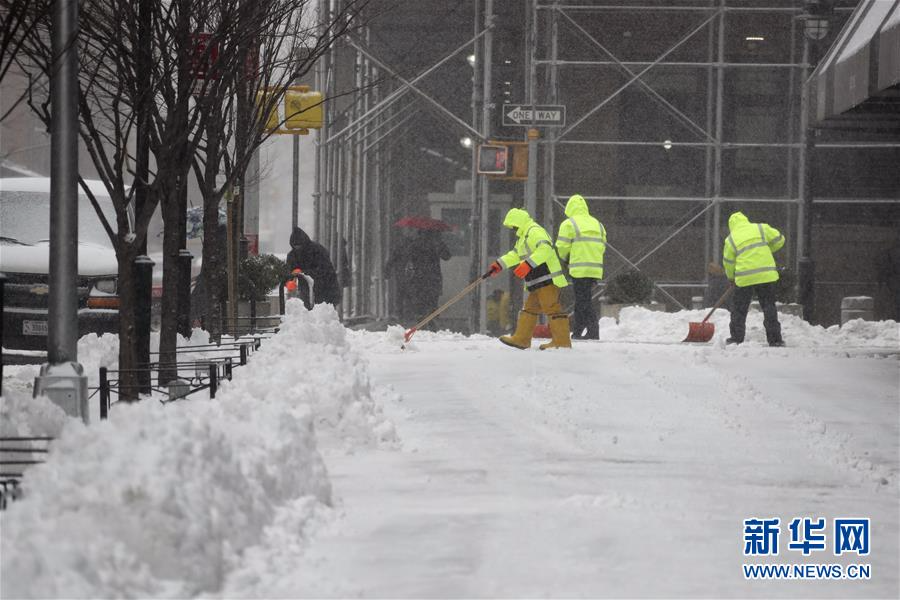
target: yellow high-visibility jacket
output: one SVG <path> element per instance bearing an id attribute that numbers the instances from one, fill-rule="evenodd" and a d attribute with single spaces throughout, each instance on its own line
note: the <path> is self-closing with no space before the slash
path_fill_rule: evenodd
<path id="1" fill-rule="evenodd" d="M 497 259 L 498 263 L 505 269 L 513 268 L 526 261 L 532 269 L 525 278 L 526 290 L 532 291 L 551 284 L 561 288 L 568 285 L 550 237 L 544 229 L 533 220 L 524 209 L 514 208 L 509 210 L 503 222 L 504 227 L 516 230 L 517 238 L 515 248 Z"/>
<path id="2" fill-rule="evenodd" d="M 752 223 L 742 212 L 735 212 L 730 217 L 728 222 L 730 234 L 725 240 L 723 252 L 723 266 L 728 279 L 734 281 L 736 286 L 741 287 L 777 281 L 779 277 L 773 253 L 783 247 L 785 240 L 783 235 L 776 229 L 764 223 Z"/>
<path id="3" fill-rule="evenodd" d="M 568 262 L 568 270 L 571 278 L 588 278 L 603 279 L 603 261 L 606 248 L 606 230 L 598 220 L 590 215 L 584 198 L 577 194 L 570 197 L 565 208 L 565 213 L 568 218 L 560 224 L 556 245 L 560 259 Z"/>

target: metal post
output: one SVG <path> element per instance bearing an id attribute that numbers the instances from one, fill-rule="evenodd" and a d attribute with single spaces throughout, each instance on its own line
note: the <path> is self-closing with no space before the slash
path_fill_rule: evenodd
<path id="1" fill-rule="evenodd" d="M 134 262 L 135 288 L 135 333 L 134 337 L 135 349 L 135 365 L 138 370 L 136 376 L 139 394 L 149 394 L 151 390 L 151 375 L 149 370 L 150 356 L 149 352 L 150 344 L 152 297 L 152 272 L 155 262 L 147 256 L 142 255 L 135 258 Z"/>
<path id="2" fill-rule="evenodd" d="M 715 58 L 716 40 L 714 23 L 710 22 L 707 43 L 707 87 L 706 110 L 706 131 L 712 131 L 715 123 L 714 116 L 715 89 L 716 83 L 716 73 L 712 65 Z M 712 233 L 712 214 L 709 210 L 704 213 L 704 262 L 703 266 L 704 280 L 708 287 L 710 275 L 708 265 L 711 261 L 713 241 L 711 237 Z M 713 200 L 714 193 L 713 182 L 714 156 L 713 146 L 708 144 L 705 148 L 705 186 L 704 191 L 709 203 Z M 709 0 L 710 9 L 715 7 L 715 0 Z M 717 144 L 721 143 L 717 140 Z"/>
<path id="3" fill-rule="evenodd" d="M 225 318 L 225 327 L 219 329 L 234 335 L 234 326 L 236 322 L 237 310 L 236 273 L 235 247 L 237 242 L 235 238 L 235 204 L 234 200 L 235 190 L 230 184 L 225 193 L 227 222 L 226 229 L 226 239 L 227 259 L 226 263 L 227 275 L 227 295 L 228 309 Z"/>
<path id="4" fill-rule="evenodd" d="M 209 386 L 210 398 L 213 399 L 215 398 L 217 392 L 218 382 L 218 372 L 217 367 L 213 362 L 208 366 Z"/>
<path id="5" fill-rule="evenodd" d="M 382 162 L 382 150 L 379 146 L 373 159 L 372 174 L 372 188 L 374 192 L 374 200 L 372 204 L 373 214 L 372 218 L 375 228 L 372 237 L 372 267 L 374 276 L 373 301 L 373 313 L 376 320 L 383 319 L 386 315 L 384 300 L 383 250 L 386 246 L 383 232 L 385 228 L 383 207 L 384 197 L 381 188 Z M 380 98 L 380 87 L 376 87 L 373 92 L 372 104 L 378 105 Z M 373 67 L 371 74 L 372 80 L 378 81 L 378 70 Z M 375 127 L 376 130 L 384 124 L 383 112 L 378 118 L 378 123 Z"/>
<path id="6" fill-rule="evenodd" d="M 528 146 L 528 178 L 526 182 L 525 193 L 525 201 L 526 209 L 530 215 L 537 219 L 537 194 L 536 190 L 537 186 L 537 156 L 538 140 L 540 136 L 539 130 L 535 128 L 529 128 L 527 132 Z M 549 229 L 553 225 L 550 221 L 550 214 L 544 214 L 544 223 Z M 534 115 L 534 108 L 531 113 Z"/>
<path id="7" fill-rule="evenodd" d="M 535 55 L 537 44 L 537 0 L 526 1 L 526 33 L 527 37 L 525 59 L 526 103 L 530 105 L 532 113 L 532 127 L 527 130 L 528 152 L 528 172 L 525 184 L 525 209 L 537 220 L 537 146 L 537 140 L 540 136 L 538 130 L 534 127 L 535 107 L 537 100 L 537 91 Z M 549 227 L 553 225 L 546 219 L 550 215 L 545 215 L 544 224 Z"/>
<path id="8" fill-rule="evenodd" d="M 110 393 L 108 378 L 108 367 L 100 367 L 99 372 L 99 399 L 100 419 L 105 421 L 108 417 Z"/>
<path id="9" fill-rule="evenodd" d="M 178 291 L 177 289 L 179 309 L 176 328 L 179 334 L 187 338 L 191 337 L 192 329 L 192 325 L 190 317 L 191 299 L 191 268 L 193 256 L 189 250 L 184 248 L 179 250 L 178 259 L 179 264 L 178 269 L 179 274 Z"/>
<path id="10" fill-rule="evenodd" d="M 474 33 L 475 37 L 474 50 L 475 61 L 472 65 L 472 96 L 471 100 L 472 116 L 472 125 L 474 129 L 480 129 L 479 124 L 481 116 L 481 104 L 484 100 L 481 87 L 482 82 L 479 76 L 479 70 L 484 63 L 484 39 L 479 37 L 482 32 L 483 24 L 481 11 L 482 7 L 482 0 L 474 0 Z M 477 172 L 478 158 L 478 141 L 473 139 L 471 154 L 471 210 L 469 224 L 471 233 L 470 246 L 472 261 L 470 272 L 470 279 L 474 279 L 483 267 L 479 253 L 480 246 L 475 234 L 479 229 L 479 177 Z M 470 332 L 480 331 L 480 295 L 473 295 L 471 302 L 471 309 L 469 327 Z"/>
<path id="11" fill-rule="evenodd" d="M 292 135 L 292 206 L 291 233 L 299 223 L 299 135 Z M 318 192 L 318 171 L 316 174 L 316 188 Z M 319 153 L 316 151 L 317 158 Z"/>
<path id="12" fill-rule="evenodd" d="M 718 34 L 718 50 L 717 54 L 718 68 L 718 74 L 716 86 L 716 123 L 714 163 L 713 198 L 713 228 L 712 251 L 713 260 L 717 263 L 721 261 L 722 237 L 720 232 L 721 224 L 722 170 L 722 148 L 724 97 L 724 82 L 725 72 L 723 64 L 725 57 L 725 0 L 721 0 L 718 18 L 719 25 Z"/>
<path id="13" fill-rule="evenodd" d="M 87 379 L 83 374 L 83 367 L 77 362 L 78 312 L 77 284 L 78 270 L 78 58 L 77 54 L 78 0 L 58 0 L 52 5 L 51 42 L 55 68 L 51 74 L 51 172 L 48 343 L 48 363 L 43 365 L 34 385 L 34 396 L 45 395 L 71 415 L 82 418 L 85 423 L 89 422 Z"/>
<path id="14" fill-rule="evenodd" d="M 801 87 L 801 127 L 800 134 L 802 143 L 799 154 L 799 193 L 797 239 L 798 300 L 803 307 L 803 319 L 813 324 L 815 306 L 814 273 L 815 265 L 811 255 L 811 229 L 813 202 L 814 150 L 814 131 L 810 128 L 809 99 L 809 85 L 805 83 Z M 816 61 L 814 46 L 804 33 L 803 59 L 804 67 L 804 82 L 808 82 L 812 64 Z"/>
<path id="15" fill-rule="evenodd" d="M 486 32 L 484 36 L 483 83 L 482 128 L 481 133 L 482 139 L 488 140 L 491 134 L 492 110 L 494 106 L 492 95 L 492 42 L 493 34 L 492 30 L 494 17 L 493 0 L 485 0 L 485 9 L 484 20 Z M 481 181 L 480 241 L 479 259 L 483 268 L 488 260 L 488 233 L 490 198 L 490 186 L 488 176 L 482 176 Z M 487 333 L 486 314 L 487 286 L 479 286 L 478 327 L 478 332 Z"/>
<path id="16" fill-rule="evenodd" d="M 554 8 L 549 14 L 550 56 L 550 63 L 548 75 L 549 98 L 550 104 L 559 104 L 559 76 L 558 61 L 559 17 L 558 11 Z M 549 147 L 545 155 L 545 177 L 546 185 L 544 195 L 544 213 L 550 215 L 553 211 L 553 198 L 556 192 L 555 180 L 556 141 L 558 134 L 555 128 L 549 128 Z M 558 0 L 554 2 L 558 6 Z"/>

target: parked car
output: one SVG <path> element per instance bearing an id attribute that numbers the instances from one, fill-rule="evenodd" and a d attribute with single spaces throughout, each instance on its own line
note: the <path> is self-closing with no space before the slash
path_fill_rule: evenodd
<path id="1" fill-rule="evenodd" d="M 46 178 L 0 178 L 0 269 L 7 277 L 3 306 L 3 348 L 17 350 L 46 350 L 48 329 L 50 179 Z M 79 189 L 78 226 L 78 336 L 92 333 L 118 332 L 117 260 L 111 242 L 87 196 Z M 93 180 L 87 182 L 110 223 L 115 225 L 114 208 L 102 182 Z"/>

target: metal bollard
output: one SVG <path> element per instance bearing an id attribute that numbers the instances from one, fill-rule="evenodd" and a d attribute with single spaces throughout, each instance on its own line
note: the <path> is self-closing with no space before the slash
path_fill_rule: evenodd
<path id="1" fill-rule="evenodd" d="M 186 249 L 180 249 L 178 256 L 178 303 L 179 309 L 176 326 L 178 333 L 187 338 L 191 337 L 192 329 L 190 317 L 191 307 L 191 266 L 193 257 L 190 251 Z"/>
<path id="2" fill-rule="evenodd" d="M 107 367 L 100 367 L 99 372 L 99 385 L 100 419 L 105 421 L 108 417 L 108 414 L 110 402 L 110 390 L 108 380 L 108 371 Z"/>
<path id="3" fill-rule="evenodd" d="M 217 392 L 218 380 L 218 372 L 216 364 L 209 364 L 209 386 L 210 398 L 213 399 L 215 398 Z"/>

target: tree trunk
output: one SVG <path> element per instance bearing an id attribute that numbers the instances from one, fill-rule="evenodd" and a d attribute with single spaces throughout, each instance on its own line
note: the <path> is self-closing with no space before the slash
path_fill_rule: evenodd
<path id="1" fill-rule="evenodd" d="M 173 180 L 172 186 L 165 186 L 164 196 L 160 204 L 164 224 L 163 235 L 163 274 L 160 322 L 159 373 L 159 385 L 164 386 L 171 380 L 177 378 L 177 371 L 174 365 L 177 360 L 177 344 L 179 263 L 178 258 L 181 242 L 178 222 L 180 205 L 177 186 Z"/>
<path id="2" fill-rule="evenodd" d="M 121 243 L 117 252 L 118 272 L 119 320 L 119 401 L 134 401 L 138 399 L 138 378 L 135 370 L 138 366 L 136 362 L 135 317 L 135 294 L 133 272 L 134 260 L 137 255 L 137 250 L 133 245 L 126 243 Z"/>
<path id="3" fill-rule="evenodd" d="M 206 319 L 206 327 L 212 339 L 218 341 L 221 335 L 222 291 L 226 276 L 224 268 L 225 250 L 223 242 L 222 229 L 218 221 L 218 206 L 221 200 L 216 192 L 204 198 L 204 237 L 202 251 L 202 262 L 201 279 L 205 295 L 203 308 Z"/>

